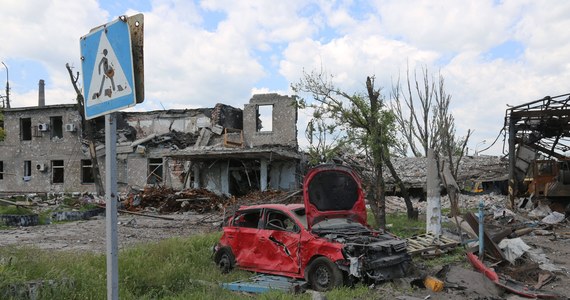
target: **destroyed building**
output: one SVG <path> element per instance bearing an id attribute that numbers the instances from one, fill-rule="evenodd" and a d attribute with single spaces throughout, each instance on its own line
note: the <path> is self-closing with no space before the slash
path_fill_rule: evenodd
<path id="1" fill-rule="evenodd" d="M 534 200 L 548 199 L 562 203 L 563 207 L 567 205 L 570 194 L 570 166 L 569 162 L 570 138 L 570 108 L 569 103 L 570 93 L 552 97 L 548 96 L 531 102 L 508 108 L 505 114 L 505 128 L 508 134 L 509 172 L 509 194 L 510 206 L 514 207 L 516 197 L 527 196 Z"/>
<path id="2" fill-rule="evenodd" d="M 117 112 L 117 178 L 119 191 L 126 192 L 132 189 L 141 189 L 148 185 L 168 186 L 175 189 L 194 188 L 205 188 L 220 194 L 244 195 L 250 191 L 271 189 L 288 190 L 298 188 L 297 169 L 300 157 L 298 153 L 295 98 L 276 94 L 253 95 L 243 110 L 219 103 L 214 108 L 165 110 L 145 112 Z M 40 95 L 37 107 L 12 108 L 4 110 L 5 140 L 0 142 L 0 189 L 3 193 L 96 192 L 89 150 L 83 132 L 81 118 L 76 105 L 68 104 L 46 106 L 40 81 Z M 101 116 L 95 121 L 96 127 L 95 141 L 98 163 L 103 179 L 105 163 L 104 120 Z"/>
<path id="3" fill-rule="evenodd" d="M 459 187 L 463 192 L 506 194 L 508 186 L 508 161 L 498 156 L 464 156 L 460 161 L 456 180 Z M 400 177 L 413 196 L 418 196 L 425 195 L 426 191 L 428 157 L 394 157 L 392 162 Z M 394 179 L 391 175 L 388 170 L 384 170 L 384 174 L 386 182 L 387 194 L 399 194 L 399 189 Z"/>

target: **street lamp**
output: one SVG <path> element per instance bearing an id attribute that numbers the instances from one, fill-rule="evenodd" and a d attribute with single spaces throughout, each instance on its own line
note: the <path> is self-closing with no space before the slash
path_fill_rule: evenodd
<path id="1" fill-rule="evenodd" d="M 478 148 L 481 144 L 482 145 L 486 143 L 486 140 L 482 140 L 482 141 L 476 144 L 474 156 L 477 157 L 478 155 Z"/>
<path id="2" fill-rule="evenodd" d="M 9 73 L 8 68 L 4 62 L 1 62 L 4 66 L 6 69 L 6 79 L 7 77 L 6 84 L 6 94 L 5 98 L 6 102 L 6 108 L 10 108 L 9 95 Z"/>

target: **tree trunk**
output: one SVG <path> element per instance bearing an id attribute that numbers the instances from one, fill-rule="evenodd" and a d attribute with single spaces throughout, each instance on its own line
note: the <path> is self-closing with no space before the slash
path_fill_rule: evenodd
<path id="1" fill-rule="evenodd" d="M 418 220 L 418 211 L 414 209 L 413 205 L 410 198 L 408 191 L 400 177 L 398 175 L 389 157 L 384 156 L 384 163 L 388 168 L 392 176 L 396 182 L 400 189 L 406 206 L 408 219 L 414 220 Z"/>
<path id="2" fill-rule="evenodd" d="M 461 213 L 459 207 L 459 203 L 458 194 L 456 188 L 452 185 L 447 185 L 447 190 L 450 202 L 450 209 L 451 215 L 452 217 L 459 216 Z"/>
<path id="3" fill-rule="evenodd" d="M 77 72 L 77 77 L 74 77 L 70 66 L 66 63 L 66 67 L 68 71 L 71 81 L 76 93 L 76 99 L 78 106 L 78 110 L 81 117 L 82 125 L 82 132 L 83 136 L 89 145 L 89 151 L 92 164 L 92 170 L 94 178 L 95 189 L 98 196 L 104 196 L 105 194 L 101 178 L 99 166 L 94 143 L 94 124 L 93 120 L 86 120 L 84 112 L 84 100 L 83 96 L 81 92 L 77 86 L 77 82 L 79 75 Z"/>
<path id="4" fill-rule="evenodd" d="M 384 231 L 386 228 L 386 222 L 385 199 L 385 186 L 383 177 L 382 172 L 382 167 L 380 166 L 377 170 L 375 176 L 375 185 L 374 192 L 372 209 L 374 214 L 377 226 Z"/>

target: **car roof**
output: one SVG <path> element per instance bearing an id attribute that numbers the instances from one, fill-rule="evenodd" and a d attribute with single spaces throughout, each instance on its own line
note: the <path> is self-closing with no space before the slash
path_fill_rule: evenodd
<path id="1" fill-rule="evenodd" d="M 285 211 L 289 211 L 301 208 L 305 208 L 303 204 L 259 204 L 257 205 L 246 206 L 242 206 L 237 210 L 241 211 L 243 210 L 258 209 L 275 209 Z"/>

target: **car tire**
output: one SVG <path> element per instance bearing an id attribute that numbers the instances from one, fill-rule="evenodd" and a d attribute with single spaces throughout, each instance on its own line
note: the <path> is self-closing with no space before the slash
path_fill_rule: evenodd
<path id="1" fill-rule="evenodd" d="M 343 275 L 341 270 L 331 261 L 325 257 L 318 257 L 311 263 L 306 274 L 306 279 L 314 291 L 328 291 L 343 284 Z"/>
<path id="2" fill-rule="evenodd" d="M 224 248 L 221 248 L 216 252 L 214 257 L 214 261 L 222 273 L 224 274 L 228 273 L 234 268 L 235 264 L 235 257 L 230 248 L 226 247 L 222 247 Z"/>

